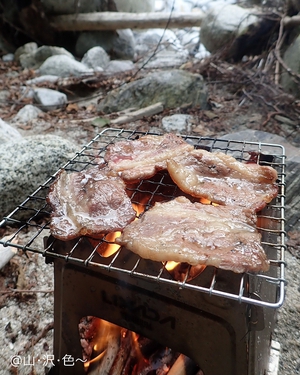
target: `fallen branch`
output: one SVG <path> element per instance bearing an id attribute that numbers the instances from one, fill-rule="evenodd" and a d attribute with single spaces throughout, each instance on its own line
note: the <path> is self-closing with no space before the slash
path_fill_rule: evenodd
<path id="1" fill-rule="evenodd" d="M 28 289 L 24 290 L 12 289 L 13 290 L 5 291 L 0 291 L 1 296 L 2 295 L 7 294 L 21 294 L 25 293 L 27 294 L 46 293 L 52 293 L 55 291 L 53 290 L 32 290 Z"/>
<path id="2" fill-rule="evenodd" d="M 11 246 L 5 246 L 1 244 L 0 245 L 0 269 L 2 269 L 17 253 L 17 248 L 15 248 Z M 3 241 L 7 241 L 9 238 L 10 237 L 5 237 L 1 240 Z M 14 241 L 15 243 L 18 241 Z"/>
<path id="3" fill-rule="evenodd" d="M 107 30 L 127 29 L 128 28 L 135 29 L 164 28 L 167 24 L 169 28 L 179 28 L 201 26 L 202 19 L 204 14 L 200 12 L 186 13 L 172 13 L 171 18 L 169 13 L 161 13 L 157 12 L 151 13 L 134 13 L 112 12 L 97 12 L 90 13 L 53 16 L 50 20 L 51 26 L 59 31 L 84 31 Z"/>
<path id="4" fill-rule="evenodd" d="M 162 103 L 157 103 L 149 106 L 129 113 L 110 121 L 110 123 L 114 125 L 118 125 L 130 122 L 136 121 L 144 117 L 151 116 L 152 116 L 163 111 L 164 107 Z"/>

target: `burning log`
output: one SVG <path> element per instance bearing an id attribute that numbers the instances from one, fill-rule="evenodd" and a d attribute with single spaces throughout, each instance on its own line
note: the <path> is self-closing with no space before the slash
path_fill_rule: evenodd
<path id="1" fill-rule="evenodd" d="M 197 364 L 189 358 L 157 343 L 153 340 L 140 336 L 133 332 L 110 323 L 98 318 L 88 316 L 82 319 L 79 324 L 81 339 L 81 343 L 84 353 L 83 357 L 89 361 L 84 365 L 88 375 L 150 375 L 155 373 L 157 375 L 203 375 Z"/>
<path id="2" fill-rule="evenodd" d="M 107 375 L 111 374 L 110 370 L 118 354 L 120 346 L 120 332 L 119 327 L 112 325 L 112 329 L 110 330 L 108 335 L 103 337 L 107 345 L 106 349 L 100 352 L 100 354 L 93 360 L 90 363 L 88 374 L 91 375 Z M 101 342 L 100 347 L 103 350 L 102 344 Z"/>
<path id="3" fill-rule="evenodd" d="M 194 375 L 199 368 L 196 363 L 186 356 L 182 354 L 180 354 L 176 361 L 168 373 L 168 375 Z"/>
<path id="4" fill-rule="evenodd" d="M 126 363 L 130 353 L 131 349 L 132 341 L 132 337 L 131 333 L 127 330 L 122 328 L 121 333 L 121 338 L 120 347 L 116 357 L 110 369 L 109 374 L 110 375 L 121 375 Z"/>
<path id="5" fill-rule="evenodd" d="M 149 358 L 149 363 L 144 366 L 145 367 L 140 366 L 140 362 L 138 367 L 137 365 L 136 371 L 132 374 L 137 375 L 147 375 L 151 374 L 155 371 L 156 375 L 166 375 L 174 362 L 176 358 L 173 351 L 171 349 L 167 348 L 162 348 L 164 349 L 159 350 L 155 353 Z"/>

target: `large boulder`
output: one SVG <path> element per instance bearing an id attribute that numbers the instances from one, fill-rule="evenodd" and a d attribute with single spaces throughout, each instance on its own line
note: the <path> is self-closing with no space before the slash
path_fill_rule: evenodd
<path id="1" fill-rule="evenodd" d="M 155 0 L 142 0 L 144 1 L 138 0 L 114 0 L 116 7 L 119 12 L 131 12 L 135 13 L 150 12 L 154 12 L 155 8 Z"/>
<path id="2" fill-rule="evenodd" d="M 82 1 L 66 0 L 62 1 L 52 0 L 41 0 L 46 13 L 51 14 L 68 14 L 81 13 L 96 12 L 105 10 L 109 10 L 105 6 L 107 2 L 103 0 L 88 0 Z"/>
<path id="3" fill-rule="evenodd" d="M 77 40 L 75 48 L 76 54 L 78 56 L 82 56 L 89 50 L 94 47 L 99 46 L 103 48 L 112 59 L 116 59 L 133 60 L 135 52 L 135 41 L 133 33 L 130 29 L 124 29 L 122 30 L 118 30 L 112 31 L 108 30 L 102 31 L 89 31 L 81 32 Z"/>
<path id="4" fill-rule="evenodd" d="M 18 130 L 13 127 L 5 122 L 0 118 L 0 141 L 2 146 L 3 144 L 4 143 L 12 140 L 21 139 L 22 139 L 22 135 L 20 134 Z"/>
<path id="5" fill-rule="evenodd" d="M 207 102 L 207 89 L 202 76 L 198 74 L 194 74 L 181 70 L 173 69 L 149 74 L 145 77 L 121 86 L 121 87 L 108 93 L 105 99 L 100 102 L 98 107 L 99 111 L 106 113 L 116 112 L 128 108 L 142 108 L 154 104 L 158 102 L 162 102 L 166 108 L 174 108 L 179 107 L 184 104 L 190 103 L 194 106 L 198 106 L 205 109 Z"/>
<path id="6" fill-rule="evenodd" d="M 242 35 L 249 29 L 250 25 L 254 25 L 258 22 L 258 18 L 255 14 L 255 9 L 246 9 L 237 5 L 219 2 L 212 2 L 208 12 L 201 25 L 200 36 L 201 42 L 209 52 L 214 53 L 224 48 L 224 46 L 228 46 L 235 38 Z"/>
<path id="7" fill-rule="evenodd" d="M 1 162 L 0 175 L 0 217 L 7 215 L 21 203 L 31 194 L 74 155 L 78 146 L 63 138 L 53 135 L 37 135 L 13 140 L 2 145 L 0 149 L 0 158 Z M 32 216 L 32 212 L 26 213 Z"/>
<path id="8" fill-rule="evenodd" d="M 283 59 L 287 67 L 293 72 L 300 75 L 300 61 L 299 57 L 300 53 L 300 34 L 294 41 L 287 49 L 284 54 Z M 284 90 L 294 95 L 295 97 L 300 98 L 300 89 L 299 84 L 294 78 L 294 77 L 285 70 L 283 70 L 281 76 L 281 84 Z"/>
<path id="9" fill-rule="evenodd" d="M 88 0 L 82 1 L 66 0 L 62 1 L 52 0 L 41 0 L 42 3 L 46 12 L 50 14 L 65 14 L 86 13 L 91 12 L 112 11 L 116 10 L 120 12 L 150 12 L 154 11 L 155 0 L 113 0 L 112 5 L 106 0 Z"/>

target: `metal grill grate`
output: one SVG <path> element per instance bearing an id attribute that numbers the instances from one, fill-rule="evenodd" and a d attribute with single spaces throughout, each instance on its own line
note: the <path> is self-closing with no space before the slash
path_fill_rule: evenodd
<path id="1" fill-rule="evenodd" d="M 10 214 L 1 221 L 0 227 L 9 226 L 17 228 L 7 241 L 0 240 L 2 244 L 16 247 L 25 251 L 37 252 L 48 258 L 62 258 L 66 261 L 86 267 L 91 267 L 99 270 L 103 269 L 112 273 L 119 273 L 148 280 L 154 282 L 169 284 L 173 288 L 187 288 L 211 295 L 220 296 L 246 303 L 277 308 L 283 303 L 285 281 L 284 276 L 285 264 L 284 260 L 285 244 L 284 218 L 285 160 L 284 148 L 279 145 L 251 142 L 233 141 L 191 136 L 182 136 L 186 141 L 193 144 L 195 148 L 203 148 L 210 151 L 220 151 L 233 156 L 241 162 L 254 161 L 262 165 L 269 165 L 276 169 L 278 174 L 279 193 L 277 198 L 258 215 L 258 228 L 262 234 L 262 244 L 271 263 L 270 269 L 267 273 L 234 275 L 240 278 L 238 289 L 234 292 L 227 290 L 222 281 L 227 274 L 230 279 L 231 272 L 208 267 L 195 278 L 190 277 L 193 269 L 187 266 L 184 270 L 183 276 L 180 280 L 167 270 L 167 265 L 142 259 L 125 249 L 119 249 L 111 256 L 103 256 L 103 249 L 114 242 L 110 234 L 97 241 L 82 238 L 64 243 L 50 236 L 44 249 L 39 246 L 41 237 L 49 237 L 49 223 L 50 209 L 45 200 L 49 186 L 54 180 L 59 171 L 54 174 Z M 129 139 L 134 140 L 147 133 L 109 128 L 100 133 L 68 162 L 62 168 L 72 171 L 80 171 L 94 164 L 98 164 L 99 158 L 103 158 L 107 145 L 122 140 Z M 127 191 L 133 203 L 142 204 L 145 210 L 152 206 L 156 201 L 167 201 L 181 194 L 166 172 L 160 172 L 151 179 L 128 187 Z M 14 243 L 23 233 L 27 233 L 30 227 L 33 234 L 26 241 Z"/>

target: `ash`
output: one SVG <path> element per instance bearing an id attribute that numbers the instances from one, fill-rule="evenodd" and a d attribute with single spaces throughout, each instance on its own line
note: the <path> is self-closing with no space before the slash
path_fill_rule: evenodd
<path id="1" fill-rule="evenodd" d="M 44 374 L 50 366 L 53 350 L 53 290 L 54 288 L 53 265 L 45 263 L 45 259 L 40 254 L 30 253 L 26 254 L 20 251 L 0 272 L 0 280 L 2 293 L 0 294 L 0 341 L 2 344 L 0 350 L 0 374 L 4 375 L 19 374 L 17 375 L 38 374 Z M 20 292 L 2 294 L 11 289 L 18 289 Z M 26 237 L 19 240 L 26 241 Z"/>

